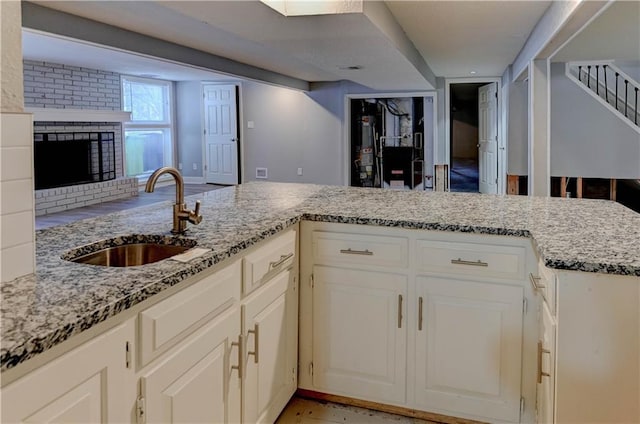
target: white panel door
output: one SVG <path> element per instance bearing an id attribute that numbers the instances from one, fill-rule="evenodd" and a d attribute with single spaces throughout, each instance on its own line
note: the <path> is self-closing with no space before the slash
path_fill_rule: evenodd
<path id="1" fill-rule="evenodd" d="M 478 88 L 479 103 L 479 193 L 493 194 L 497 193 L 498 146 L 497 95 L 497 83 L 491 83 Z"/>
<path id="2" fill-rule="evenodd" d="M 297 300 L 292 292 L 292 276 L 290 271 L 285 271 L 255 292 L 242 307 L 245 339 L 247 344 L 246 353 L 246 376 L 243 388 L 243 419 L 244 423 L 274 422 L 297 388 L 295 374 L 297 359 L 297 325 L 291 325 L 297 323 L 297 310 L 292 303 Z"/>
<path id="3" fill-rule="evenodd" d="M 239 356 L 239 346 L 231 344 L 237 340 L 240 333 L 240 308 L 233 306 L 196 332 L 155 366 L 141 378 L 141 395 L 145 400 L 146 423 L 234 423 L 240 421 L 240 380 L 237 373 L 231 366 L 238 366 Z"/>
<path id="4" fill-rule="evenodd" d="M 236 85 L 204 85 L 203 89 L 204 93 L 204 110 L 205 142 L 206 150 L 205 179 L 207 183 L 234 185 L 238 183 L 238 150 Z"/>
<path id="5" fill-rule="evenodd" d="M 520 417 L 522 321 L 523 288 L 519 287 L 443 278 L 418 276 L 417 281 L 418 318 L 422 317 L 422 323 L 418 322 L 416 341 L 416 385 L 415 401 L 417 408 L 451 415 L 464 414 L 496 420 L 518 422 Z"/>
<path id="6" fill-rule="evenodd" d="M 313 386 L 319 391 L 386 403 L 401 404 L 406 403 L 406 353 L 407 331 L 406 319 L 407 277 L 403 275 L 319 266 L 314 266 L 313 305 Z"/>
<path id="7" fill-rule="evenodd" d="M 129 385 L 134 386 L 133 371 L 126 368 L 125 353 L 125 345 L 127 341 L 133 344 L 135 331 L 134 321 L 131 320 L 91 340 L 16 381 L 2 388 L 1 423 L 90 423 L 127 422 L 134 399 L 134 392 L 127 389 Z"/>

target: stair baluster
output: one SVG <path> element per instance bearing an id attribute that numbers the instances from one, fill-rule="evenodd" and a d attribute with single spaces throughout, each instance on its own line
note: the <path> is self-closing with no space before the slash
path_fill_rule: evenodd
<path id="1" fill-rule="evenodd" d="M 625 117 L 629 117 L 627 115 L 627 111 L 628 93 L 628 80 L 625 79 L 625 109 L 624 113 Z"/>
<path id="2" fill-rule="evenodd" d="M 591 72 L 591 65 L 587 66 L 588 71 L 587 80 L 587 87 L 590 88 Z"/>
<path id="3" fill-rule="evenodd" d="M 615 73 L 616 79 L 615 96 L 615 109 L 618 110 L 618 81 L 619 73 L 617 72 Z"/>
<path id="4" fill-rule="evenodd" d="M 599 65 L 596 65 L 596 94 L 599 95 Z"/>
<path id="5" fill-rule="evenodd" d="M 635 87 L 635 104 L 634 108 L 635 112 L 634 118 L 634 122 L 637 126 L 638 122 L 638 94 L 639 88 L 637 87 Z"/>
<path id="6" fill-rule="evenodd" d="M 607 77 L 607 65 L 603 65 L 604 74 L 605 92 L 605 99 L 607 102 L 608 104 L 608 96 Z"/>

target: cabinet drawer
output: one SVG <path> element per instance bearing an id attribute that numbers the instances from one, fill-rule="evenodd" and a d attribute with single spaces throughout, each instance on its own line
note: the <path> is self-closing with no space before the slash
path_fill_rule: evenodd
<path id="1" fill-rule="evenodd" d="M 541 260 L 538 264 L 538 275 L 536 276 L 532 274 L 529 277 L 533 287 L 534 291 L 540 293 L 544 301 L 547 305 L 552 316 L 556 316 L 556 302 L 557 280 L 556 274 L 551 270 L 546 267 Z"/>
<path id="2" fill-rule="evenodd" d="M 407 267 L 407 261 L 408 243 L 407 238 L 355 234 L 314 231 L 312 236 L 313 244 L 313 253 L 314 263 L 331 265 L 338 263 L 360 264 L 389 267 Z"/>
<path id="3" fill-rule="evenodd" d="M 160 354 L 233 304 L 240 296 L 240 263 L 237 262 L 204 278 L 200 281 L 147 309 L 139 314 L 139 322 L 140 358 L 143 366 Z"/>
<path id="4" fill-rule="evenodd" d="M 416 259 L 417 268 L 421 271 L 465 275 L 493 277 L 493 278 L 524 279 L 525 275 L 525 249 L 521 247 L 474 243 L 464 243 L 424 240 L 417 240 Z"/>
<path id="5" fill-rule="evenodd" d="M 243 260 L 243 294 L 248 294 L 277 273 L 294 263 L 296 250 L 296 231 L 289 231 L 266 243 L 257 250 L 245 256 Z"/>

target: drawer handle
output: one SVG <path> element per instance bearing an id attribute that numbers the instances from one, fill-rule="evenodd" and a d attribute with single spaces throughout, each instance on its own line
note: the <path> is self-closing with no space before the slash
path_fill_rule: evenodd
<path id="1" fill-rule="evenodd" d="M 248 334 L 253 334 L 254 336 L 254 351 L 252 352 L 248 352 L 248 355 L 254 355 L 254 363 L 258 364 L 259 360 L 259 325 L 260 324 L 256 323 L 253 330 L 248 330 Z"/>
<path id="2" fill-rule="evenodd" d="M 270 269 L 274 269 L 280 266 L 289 259 L 293 257 L 295 253 L 290 253 L 286 255 L 281 255 L 280 259 L 276 261 L 270 262 L 269 267 Z"/>
<path id="3" fill-rule="evenodd" d="M 537 277 L 530 273 L 529 276 L 530 281 L 532 285 L 534 291 L 538 291 L 544 289 L 546 289 L 546 285 L 542 284 L 538 282 L 543 279 L 541 277 Z"/>
<path id="4" fill-rule="evenodd" d="M 242 367 L 243 369 L 242 364 L 244 356 L 244 335 L 240 334 L 239 337 L 238 342 L 233 342 L 232 341 L 231 346 L 237 346 L 238 350 L 238 365 L 236 366 L 231 366 L 231 370 L 235 370 L 234 369 L 238 371 L 238 377 L 241 381 L 243 376 Z"/>
<path id="5" fill-rule="evenodd" d="M 548 349 L 544 349 L 541 341 L 539 341 L 538 344 L 538 376 L 537 380 L 539 385 L 542 381 L 542 377 L 551 377 L 551 374 L 547 372 L 542 371 L 542 356 L 544 353 L 548 354 L 552 353 Z"/>
<path id="6" fill-rule="evenodd" d="M 450 263 L 457 265 L 467 265 L 474 266 L 487 267 L 489 263 L 485 262 L 480 261 L 482 260 L 472 261 L 463 260 L 460 258 L 456 259 L 452 259 Z"/>
<path id="7" fill-rule="evenodd" d="M 402 317 L 403 319 L 402 313 L 403 297 L 400 293 L 400 295 L 398 295 L 398 328 L 402 328 Z"/>
<path id="8" fill-rule="evenodd" d="M 339 253 L 346 254 L 361 255 L 372 256 L 374 252 L 367 250 L 369 249 L 361 250 L 353 250 L 350 248 L 346 249 L 341 249 Z"/>
<path id="9" fill-rule="evenodd" d="M 418 314 L 418 331 L 422 331 L 423 317 L 423 298 L 421 297 L 419 297 Z"/>

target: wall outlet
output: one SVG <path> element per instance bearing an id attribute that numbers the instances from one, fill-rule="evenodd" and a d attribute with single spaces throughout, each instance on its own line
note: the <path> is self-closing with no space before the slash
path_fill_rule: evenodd
<path id="1" fill-rule="evenodd" d="M 198 168 L 196 163 L 193 163 L 193 170 L 197 170 Z"/>
<path id="2" fill-rule="evenodd" d="M 178 163 L 178 169 L 181 170 L 182 170 L 182 163 L 180 163 L 182 162 Z"/>
<path id="3" fill-rule="evenodd" d="M 254 122 L 255 121 L 247 121 L 247 128 L 252 129 L 255 127 Z"/>
<path id="4" fill-rule="evenodd" d="M 298 176 L 302 176 L 303 174 L 303 168 L 299 167 L 298 169 L 297 167 L 297 174 Z"/>
<path id="5" fill-rule="evenodd" d="M 256 168 L 256 179 L 267 179 L 268 177 L 268 172 L 267 168 Z"/>

